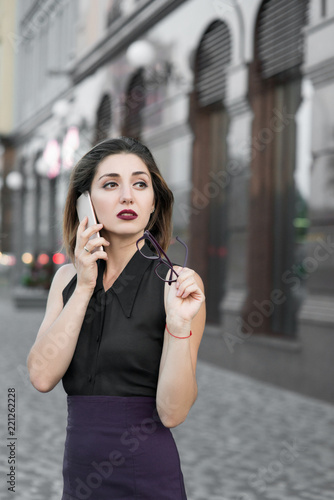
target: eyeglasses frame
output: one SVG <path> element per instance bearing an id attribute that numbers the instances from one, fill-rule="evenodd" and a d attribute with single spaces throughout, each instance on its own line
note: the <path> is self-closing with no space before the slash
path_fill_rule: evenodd
<path id="1" fill-rule="evenodd" d="M 174 269 L 172 263 L 166 254 L 157 241 L 149 231 L 145 229 L 143 236 L 138 239 L 136 243 L 138 249 L 143 256 L 151 260 L 159 260 L 159 262 L 155 268 L 155 273 L 162 281 L 167 282 L 171 287 L 171 283 L 176 282 L 179 275 Z M 158 254 L 157 256 L 148 256 L 142 253 L 139 247 L 138 248 L 138 243 L 144 239 L 148 239 L 152 244 L 155 248 Z M 171 271 L 169 279 L 165 279 L 160 276 L 157 272 L 158 267 L 163 264 L 167 265 Z M 176 240 L 180 242 L 186 249 L 186 253 L 183 267 L 185 267 L 187 262 L 188 256 L 188 248 L 186 244 L 182 241 L 183 240 L 176 235 Z M 176 275 L 177 279 L 172 279 L 173 273 Z M 163 259 L 162 254 L 164 257 Z"/>

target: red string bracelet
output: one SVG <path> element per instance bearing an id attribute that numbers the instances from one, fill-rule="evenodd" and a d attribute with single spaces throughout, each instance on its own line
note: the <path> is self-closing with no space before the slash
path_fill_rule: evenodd
<path id="1" fill-rule="evenodd" d="M 172 336 L 179 339 L 184 339 L 188 338 L 192 336 L 192 332 L 190 329 L 190 334 L 186 337 L 182 337 L 173 335 L 169 330 L 168 331 L 167 325 L 166 323 L 166 328 L 168 333 Z"/>

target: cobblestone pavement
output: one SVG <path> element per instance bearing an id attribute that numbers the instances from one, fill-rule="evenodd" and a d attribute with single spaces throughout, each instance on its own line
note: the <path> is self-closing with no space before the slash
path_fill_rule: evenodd
<path id="1" fill-rule="evenodd" d="M 189 500 L 334 500 L 334 406 L 267 385 L 217 368 L 199 361 L 197 377 L 199 386 L 199 396 L 186 421 L 173 431 L 179 450 Z M 0 463 L 1 479 L 0 499 L 41 500 L 60 500 L 62 488 L 62 461 L 66 424 L 66 396 L 60 383 L 52 392 L 45 394 L 38 393 L 28 382 L 25 362 L 28 351 L 33 342 L 43 315 L 41 310 L 16 310 L 2 288 L 0 295 L 1 383 L 1 459 Z M 13 494 L 7 490 L 8 458 L 9 453 L 7 423 L 7 391 L 9 387 L 15 387 L 17 424 L 16 431 L 16 490 Z"/>

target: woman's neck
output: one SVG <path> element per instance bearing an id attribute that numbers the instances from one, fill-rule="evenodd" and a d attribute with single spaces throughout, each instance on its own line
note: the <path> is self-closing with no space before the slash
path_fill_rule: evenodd
<path id="1" fill-rule="evenodd" d="M 123 237 L 124 238 L 116 238 L 115 238 L 114 234 L 112 238 L 105 236 L 106 240 L 110 241 L 110 246 L 104 248 L 108 256 L 104 273 L 104 280 L 107 284 L 109 281 L 116 280 L 133 256 L 137 251 L 137 247 L 136 242 L 140 236 L 136 235 L 135 239 L 132 236 L 127 239 Z M 144 246 L 145 242 L 144 240 L 139 243 L 140 250 Z"/>

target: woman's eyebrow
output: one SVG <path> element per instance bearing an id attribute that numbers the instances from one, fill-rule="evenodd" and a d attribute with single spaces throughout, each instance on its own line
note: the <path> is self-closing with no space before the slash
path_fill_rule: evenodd
<path id="1" fill-rule="evenodd" d="M 117 173 L 108 173 L 103 175 L 97 180 L 100 180 L 105 177 L 113 177 L 117 178 L 121 177 L 121 175 Z M 148 172 L 140 171 L 136 171 L 131 174 L 132 176 L 143 175 L 143 174 L 149 176 L 147 173 Z"/>

